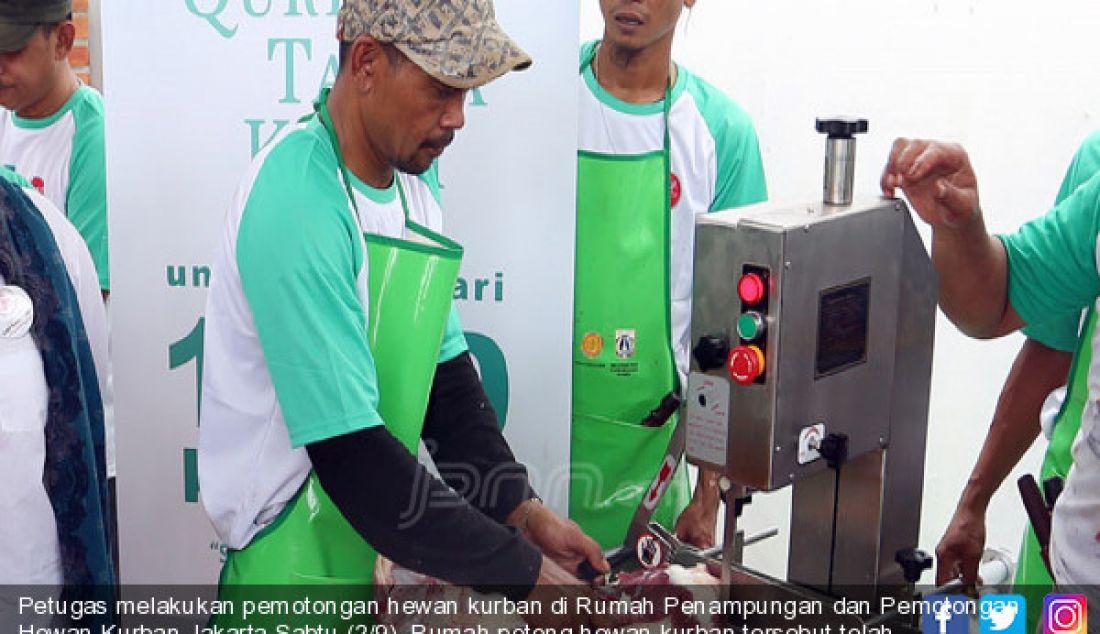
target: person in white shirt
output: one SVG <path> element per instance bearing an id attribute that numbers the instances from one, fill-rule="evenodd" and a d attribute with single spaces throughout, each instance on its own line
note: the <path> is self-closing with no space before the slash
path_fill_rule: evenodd
<path id="1" fill-rule="evenodd" d="M 48 584 L 54 586 L 112 588 L 116 579 L 107 537 L 106 471 L 102 395 L 107 374 L 106 316 L 91 255 L 77 231 L 56 207 L 9 170 L 0 167 L 0 585 Z M 0 616 L 5 608 L 0 598 Z"/>

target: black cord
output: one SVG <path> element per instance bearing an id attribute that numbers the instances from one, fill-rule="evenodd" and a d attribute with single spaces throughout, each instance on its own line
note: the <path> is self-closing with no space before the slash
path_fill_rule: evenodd
<path id="1" fill-rule="evenodd" d="M 828 594 L 832 595 L 834 565 L 836 553 L 836 544 L 839 503 L 840 495 L 839 494 L 841 470 L 841 465 L 837 464 L 834 468 L 835 473 L 834 488 L 833 517 L 832 517 L 828 580 Z"/>

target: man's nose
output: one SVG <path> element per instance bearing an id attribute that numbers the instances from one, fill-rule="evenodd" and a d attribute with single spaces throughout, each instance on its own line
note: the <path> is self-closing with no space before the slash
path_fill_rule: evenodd
<path id="1" fill-rule="evenodd" d="M 464 125 L 465 121 L 464 109 L 468 91 L 461 91 L 448 100 L 441 119 L 440 124 L 444 129 L 455 130 L 461 129 Z"/>

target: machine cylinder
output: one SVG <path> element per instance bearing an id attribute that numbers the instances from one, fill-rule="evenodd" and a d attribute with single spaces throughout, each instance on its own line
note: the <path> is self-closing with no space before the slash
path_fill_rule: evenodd
<path id="1" fill-rule="evenodd" d="M 842 138 L 829 137 L 827 140 L 824 173 L 823 202 L 828 205 L 841 206 L 850 205 L 853 198 L 854 174 L 856 146 L 856 141 L 854 137 Z"/>

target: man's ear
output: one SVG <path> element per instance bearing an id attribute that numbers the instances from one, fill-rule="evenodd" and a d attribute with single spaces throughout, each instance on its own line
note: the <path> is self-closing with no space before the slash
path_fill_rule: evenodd
<path id="1" fill-rule="evenodd" d="M 70 20 L 61 21 L 53 30 L 54 42 L 54 55 L 56 60 L 60 61 L 68 57 L 73 47 L 75 39 L 76 31 L 74 22 Z"/>
<path id="2" fill-rule="evenodd" d="M 385 54 L 382 44 L 369 35 L 361 35 L 352 42 L 348 57 L 350 65 L 352 83 L 361 91 L 369 90 L 373 85 L 379 73 L 381 65 L 385 63 Z"/>

